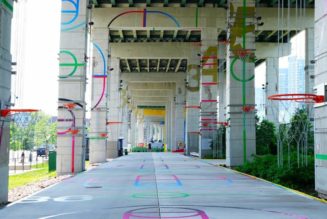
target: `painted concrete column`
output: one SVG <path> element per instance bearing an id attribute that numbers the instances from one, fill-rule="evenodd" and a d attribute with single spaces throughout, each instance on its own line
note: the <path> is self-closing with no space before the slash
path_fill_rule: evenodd
<path id="1" fill-rule="evenodd" d="M 218 112 L 217 119 L 220 124 L 218 124 L 219 130 L 218 128 L 217 139 L 217 149 L 216 153 L 213 154 L 215 159 L 216 158 L 223 158 L 225 151 L 224 147 L 225 143 L 224 138 L 225 140 L 225 132 L 223 128 L 223 123 L 226 123 L 226 67 L 225 69 L 226 61 L 226 42 L 219 42 L 218 47 Z"/>
<path id="2" fill-rule="evenodd" d="M 109 158 L 114 158 L 118 156 L 117 146 L 119 137 L 120 137 L 121 131 L 120 133 L 122 119 L 122 115 L 120 91 L 120 75 L 119 58 L 113 57 L 111 57 L 110 61 L 110 65 L 113 69 L 109 75 L 109 103 L 108 124 L 109 122 L 108 129 L 108 138 L 109 142 L 108 149 L 108 154 Z"/>
<path id="3" fill-rule="evenodd" d="M 218 79 L 218 48 L 217 37 L 218 33 L 216 28 L 204 28 L 201 33 L 201 65 L 200 88 L 200 130 L 201 134 L 200 141 L 200 150 L 199 148 L 200 157 L 204 157 L 212 154 L 215 147 L 216 149 L 217 121 L 217 111 Z"/>
<path id="4" fill-rule="evenodd" d="M 325 55 L 327 51 L 327 45 L 326 41 L 327 31 L 327 18 L 326 1 L 315 1 L 315 38 L 314 42 L 315 48 L 315 65 L 314 70 L 315 74 L 314 81 L 316 90 L 318 95 L 325 95 L 325 100 L 326 102 L 327 84 L 327 56 Z M 315 187 L 319 194 L 325 198 L 327 198 L 327 139 L 326 131 L 327 129 L 327 105 L 325 101 L 324 103 L 320 104 L 315 104 L 314 126 L 315 130 Z"/>
<path id="5" fill-rule="evenodd" d="M 85 104 L 86 76 L 86 55 L 87 33 L 87 23 L 88 19 L 87 0 L 81 0 L 74 3 L 67 1 L 62 1 L 61 31 L 60 48 L 60 63 L 59 86 L 58 128 L 57 147 L 57 173 L 60 174 L 79 172 L 84 169 L 85 131 Z M 76 10 L 77 16 L 70 12 Z"/>
<path id="6" fill-rule="evenodd" d="M 91 111 L 91 116 L 89 136 L 90 154 L 90 162 L 93 163 L 106 162 L 107 140 L 107 127 L 106 123 L 107 109 L 107 80 L 108 74 L 110 67 L 107 66 L 108 48 L 108 30 L 94 27 L 92 30 L 93 34 L 92 39 L 93 54 L 92 59 L 92 88 Z"/>
<path id="7" fill-rule="evenodd" d="M 185 117 L 184 113 L 185 109 L 185 88 L 184 84 L 177 83 L 176 90 L 175 108 L 175 120 L 174 118 L 175 124 L 175 129 L 174 127 L 175 137 L 174 148 L 178 148 L 177 147 L 180 143 L 183 145 L 185 144 L 184 140 L 185 132 Z"/>
<path id="8" fill-rule="evenodd" d="M 248 160 L 251 160 L 251 155 L 255 154 L 255 113 L 252 108 L 255 106 L 254 79 L 254 65 L 255 33 L 255 1 L 251 0 L 230 0 L 227 13 L 228 21 L 228 33 L 227 38 L 229 42 L 227 49 L 227 78 L 226 89 L 227 97 L 226 101 L 227 109 L 227 118 L 229 125 L 226 131 L 226 162 L 228 166 L 236 166 L 241 165 Z M 242 7 L 245 2 L 247 7 Z"/>
<path id="9" fill-rule="evenodd" d="M 0 104 L 0 110 L 10 108 L 11 102 L 11 55 L 10 51 L 11 39 L 11 22 L 13 10 L 12 6 L 14 1 L 9 0 L 7 4 L 0 4 L 0 40 Z M 7 203 L 8 199 L 8 180 L 9 170 L 8 166 L 9 158 L 10 132 L 10 118 L 8 117 L 0 116 L 0 205 L 3 203 Z"/>
<path id="10" fill-rule="evenodd" d="M 266 85 L 265 89 L 266 95 L 266 119 L 272 122 L 276 125 L 278 124 L 279 120 L 279 102 L 277 101 L 269 101 L 267 98 L 272 95 L 277 94 L 279 93 L 278 89 L 279 85 L 279 57 L 274 57 L 272 58 L 267 58 L 266 61 Z"/>
<path id="11" fill-rule="evenodd" d="M 185 104 L 186 112 L 186 154 L 190 155 L 189 154 L 193 152 L 199 153 L 199 139 L 200 135 L 199 128 L 199 120 L 200 104 L 199 106 L 200 96 L 199 92 L 200 88 L 200 63 L 199 59 L 198 54 L 200 54 L 200 48 L 192 47 L 192 53 L 190 54 L 188 68 L 187 72 L 186 87 L 186 106 Z"/>
<path id="12" fill-rule="evenodd" d="M 218 98 L 218 121 L 221 122 L 225 122 L 226 120 L 226 73 L 225 69 L 226 55 L 226 44 L 224 43 L 219 43 L 218 48 L 218 59 L 219 57 L 218 64 Z"/>

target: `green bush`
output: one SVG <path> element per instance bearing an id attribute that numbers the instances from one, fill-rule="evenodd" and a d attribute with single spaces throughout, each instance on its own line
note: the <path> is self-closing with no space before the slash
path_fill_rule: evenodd
<path id="1" fill-rule="evenodd" d="M 147 152 L 147 148 L 143 147 L 133 147 L 132 150 L 132 152 Z"/>
<path id="2" fill-rule="evenodd" d="M 132 150 L 132 152 L 148 152 L 148 149 L 144 147 L 133 147 Z M 153 152 L 164 152 L 164 149 L 162 148 L 154 148 L 150 151 Z"/>
<path id="3" fill-rule="evenodd" d="M 308 160 L 308 165 L 306 166 L 298 167 L 296 157 L 296 153 L 292 153 L 291 158 L 290 167 L 288 166 L 288 162 L 286 158 L 285 162 L 283 167 L 278 167 L 277 162 L 277 156 L 273 155 L 255 156 L 253 162 L 246 163 L 242 166 L 236 168 L 236 170 L 265 179 L 272 182 L 294 189 L 299 190 L 310 193 L 314 193 L 314 157 L 309 155 Z"/>

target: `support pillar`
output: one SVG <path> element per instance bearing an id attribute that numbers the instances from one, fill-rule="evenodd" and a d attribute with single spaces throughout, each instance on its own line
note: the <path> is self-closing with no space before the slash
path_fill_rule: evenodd
<path id="1" fill-rule="evenodd" d="M 182 84 L 177 84 L 176 91 L 175 109 L 175 129 L 174 127 L 175 139 L 174 146 L 175 148 L 180 145 L 184 145 L 185 125 L 185 118 L 184 114 L 185 106 L 185 92 L 184 85 Z"/>
<path id="2" fill-rule="evenodd" d="M 310 93 L 310 94 L 314 92 L 313 90 L 314 84 L 314 73 L 315 69 L 314 62 L 314 55 L 315 57 L 314 50 L 314 41 L 315 43 L 314 34 L 314 28 L 307 28 L 305 31 L 306 36 L 305 39 L 306 39 L 305 44 L 306 49 L 305 52 L 305 93 Z"/>
<path id="3" fill-rule="evenodd" d="M 226 120 L 226 73 L 225 69 L 226 57 L 226 44 L 224 43 L 219 43 L 218 50 L 218 55 L 219 53 L 218 60 L 218 107 L 218 121 L 221 122 L 225 122 Z"/>
<path id="4" fill-rule="evenodd" d="M 250 160 L 255 152 L 255 114 L 254 110 L 255 105 L 254 80 L 254 70 L 255 66 L 254 62 L 255 38 L 255 1 L 251 0 L 230 0 L 227 13 L 228 21 L 228 30 L 227 39 L 229 42 L 227 49 L 227 78 L 226 89 L 227 97 L 226 101 L 227 109 L 227 118 L 229 125 L 226 131 L 226 164 L 229 166 L 236 166 L 241 165 Z M 244 3 L 246 7 L 243 7 Z"/>
<path id="5" fill-rule="evenodd" d="M 119 59 L 115 57 L 111 57 L 110 61 L 110 65 L 113 69 L 109 75 L 109 105 L 108 122 L 109 124 L 108 129 L 109 133 L 108 140 L 109 138 L 108 153 L 108 157 L 111 158 L 116 158 L 118 155 L 117 146 L 119 137 L 121 137 L 120 134 L 121 125 L 122 121 L 122 111 L 121 107 L 120 88 L 120 74 Z"/>
<path id="6" fill-rule="evenodd" d="M 131 122 L 130 126 L 131 132 L 130 136 L 131 140 L 131 147 L 133 147 L 137 146 L 137 122 L 136 113 L 134 109 L 133 109 L 131 113 Z"/>
<path id="7" fill-rule="evenodd" d="M 60 42 L 60 63 L 59 86 L 58 126 L 57 149 L 57 174 L 62 174 L 80 172 L 84 170 L 85 156 L 85 104 L 86 76 L 87 21 L 88 21 L 87 0 L 82 0 L 74 4 L 67 1 L 62 1 L 61 37 Z M 76 18 L 70 11 L 75 10 L 79 12 Z"/>
<path id="8" fill-rule="evenodd" d="M 327 58 L 326 54 L 327 48 L 327 20 L 326 1 L 316 1 L 315 6 L 315 38 L 314 42 L 315 46 L 315 64 L 314 71 L 315 75 L 314 80 L 315 88 L 318 95 L 325 95 L 325 102 L 320 104 L 315 104 L 314 120 L 315 138 L 315 189 L 322 197 L 327 198 L 327 137 L 326 133 L 327 127 L 327 106 L 326 102 L 327 88 Z"/>
<path id="9" fill-rule="evenodd" d="M 0 4 L 0 40 L 0 104 L 0 110 L 10 108 L 11 102 L 11 55 L 10 51 L 11 39 L 11 23 L 13 8 L 12 9 L 13 1 L 9 0 L 7 4 Z M 8 199 L 8 180 L 9 170 L 8 166 L 9 160 L 10 130 L 10 117 L 5 117 L 0 115 L 0 204 L 7 203 Z"/>
<path id="10" fill-rule="evenodd" d="M 186 84 L 185 83 L 186 89 L 186 106 L 185 104 L 186 112 L 186 154 L 195 153 L 199 153 L 199 136 L 200 138 L 199 126 L 200 104 L 199 106 L 200 96 L 199 92 L 200 88 L 200 64 L 198 54 L 200 55 L 200 47 L 193 47 L 192 52 L 189 57 L 189 62 L 188 66 Z"/>
<path id="11" fill-rule="evenodd" d="M 218 50 L 217 37 L 218 33 L 216 28 L 206 28 L 202 30 L 201 37 L 201 66 L 200 89 L 200 107 L 201 105 L 200 114 L 200 132 L 201 132 L 199 153 L 201 158 L 208 156 L 213 156 L 213 150 L 216 150 L 217 146 L 217 138 L 216 140 L 217 132 L 217 111 L 218 79 Z"/>
<path id="12" fill-rule="evenodd" d="M 217 119 L 218 117 L 218 122 L 222 123 L 226 123 L 226 69 L 226 42 L 220 42 L 218 45 L 218 99 L 218 112 Z M 225 137 L 226 133 L 224 129 L 225 128 L 223 124 L 219 124 L 218 127 L 217 146 L 217 151 L 218 152 L 214 153 L 214 158 L 224 158 L 224 157 L 226 153 L 225 141 Z"/>
<path id="13" fill-rule="evenodd" d="M 107 67 L 108 47 L 108 38 L 107 29 L 101 29 L 94 27 L 92 33 L 93 33 L 92 40 L 93 54 L 92 61 L 92 88 L 91 111 L 91 116 L 89 136 L 89 142 L 90 162 L 95 163 L 106 162 L 107 140 L 107 132 L 108 132 L 106 123 L 107 109 L 107 82 L 108 72 L 111 67 Z"/>
<path id="14" fill-rule="evenodd" d="M 278 124 L 279 120 L 279 102 L 277 101 L 269 101 L 267 98 L 272 95 L 277 94 L 279 93 L 278 89 L 279 85 L 278 86 L 279 78 L 279 59 L 278 57 L 274 57 L 272 58 L 267 58 L 266 61 L 266 85 L 265 89 L 266 93 L 266 105 L 265 109 L 266 113 L 266 119 L 272 122 L 276 125 Z"/>

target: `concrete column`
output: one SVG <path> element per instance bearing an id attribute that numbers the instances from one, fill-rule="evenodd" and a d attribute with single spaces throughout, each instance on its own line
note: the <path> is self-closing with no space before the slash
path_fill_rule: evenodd
<path id="1" fill-rule="evenodd" d="M 93 163 L 106 162 L 107 140 L 107 127 L 106 123 L 107 109 L 107 76 L 109 67 L 107 66 L 108 48 L 108 29 L 94 28 L 92 30 L 93 35 L 92 38 L 93 55 L 91 60 L 92 62 L 92 89 L 91 112 L 91 116 L 89 136 L 90 144 L 90 162 Z"/>
<path id="2" fill-rule="evenodd" d="M 58 130 L 57 145 L 57 173 L 62 174 L 74 172 L 79 172 L 83 170 L 85 160 L 84 156 L 85 144 L 85 103 L 86 77 L 86 58 L 87 30 L 88 13 L 86 0 L 81 0 L 75 5 L 68 1 L 62 2 L 61 34 L 60 45 L 60 63 L 59 86 Z M 71 12 L 72 10 L 78 12 L 77 17 Z"/>
<path id="3" fill-rule="evenodd" d="M 221 122 L 225 122 L 226 120 L 226 73 L 225 69 L 226 55 L 226 44 L 222 43 L 219 43 L 218 48 L 218 55 L 219 53 L 218 59 L 219 57 L 218 64 L 218 98 L 219 96 L 218 105 L 218 121 Z"/>
<path id="4" fill-rule="evenodd" d="M 122 117 L 121 132 L 120 137 L 124 138 L 123 139 L 123 148 L 127 148 L 128 140 L 128 129 L 129 125 L 128 120 L 128 109 L 127 105 L 125 105 L 122 110 Z"/>
<path id="5" fill-rule="evenodd" d="M 306 38 L 305 45 L 306 49 L 305 56 L 306 54 L 305 61 L 305 93 L 313 93 L 314 81 L 314 54 L 314 41 L 315 43 L 314 34 L 314 28 L 308 28 L 304 31 L 306 31 Z"/>
<path id="6" fill-rule="evenodd" d="M 175 136 L 174 147 L 176 148 L 180 142 L 181 143 L 184 144 L 185 126 L 185 118 L 184 114 L 185 106 L 185 88 L 184 84 L 180 84 L 178 83 L 176 87 L 176 92 L 175 109 L 175 117 L 174 122 L 175 120 L 175 126 L 174 130 Z"/>
<path id="7" fill-rule="evenodd" d="M 13 1 L 9 0 L 9 5 L 0 4 L 0 40 L 0 104 L 0 110 L 10 108 L 11 102 L 11 55 L 10 51 L 11 39 L 11 23 L 13 8 L 12 10 Z M 10 133 L 10 118 L 8 117 L 0 116 L 0 205 L 3 203 L 7 203 L 8 199 L 8 177 L 9 171 L 8 167 L 9 157 Z"/>
<path id="8" fill-rule="evenodd" d="M 314 80 L 316 90 L 318 95 L 324 95 L 326 100 L 327 86 L 327 58 L 326 54 L 327 50 L 327 18 L 326 1 L 316 1 L 315 4 L 315 38 L 314 42 L 315 48 L 315 64 L 314 71 L 315 75 Z M 315 104 L 314 126 L 315 130 L 315 188 L 322 197 L 327 198 L 327 136 L 326 132 L 327 128 L 327 106 L 326 102 L 320 104 Z"/>
<path id="9" fill-rule="evenodd" d="M 245 8 L 243 8 L 243 0 L 230 0 L 227 13 L 228 21 L 228 33 L 227 38 L 229 41 L 227 48 L 227 78 L 226 89 L 227 97 L 226 101 L 227 109 L 227 118 L 229 125 L 226 131 L 226 162 L 228 166 L 236 166 L 241 165 L 248 160 L 251 160 L 251 155 L 255 154 L 255 112 L 252 110 L 255 105 L 254 80 L 254 60 L 255 38 L 255 1 L 248 0 Z"/>
<path id="10" fill-rule="evenodd" d="M 221 41 L 218 45 L 218 98 L 218 114 L 217 116 L 218 122 L 226 122 L 226 67 L 225 69 L 226 61 L 226 43 Z M 218 125 L 219 129 L 218 128 L 217 145 L 217 151 L 218 152 L 214 153 L 214 158 L 221 158 L 224 156 L 225 152 L 225 146 L 224 148 L 225 143 L 224 141 L 225 137 L 225 133 L 222 128 L 222 125 Z"/>
<path id="11" fill-rule="evenodd" d="M 200 47 L 192 47 L 192 52 L 189 57 L 189 61 L 187 74 L 186 85 L 186 107 L 185 105 L 186 111 L 186 154 L 189 154 L 193 152 L 199 153 L 199 138 L 200 134 L 199 129 L 199 120 L 200 104 L 199 106 L 200 96 L 199 92 L 200 88 L 200 63 L 199 59 L 198 54 L 200 55 Z"/>
<path id="12" fill-rule="evenodd" d="M 120 74 L 119 59 L 113 56 L 110 60 L 110 65 L 113 69 L 109 75 L 109 106 L 108 121 L 110 124 L 108 127 L 109 135 L 108 137 L 109 141 L 108 150 L 108 154 L 109 158 L 115 158 L 118 156 L 117 145 L 119 136 L 120 138 L 120 133 L 122 118 L 122 117 L 121 101 L 119 87 L 120 89 Z"/>
<path id="13" fill-rule="evenodd" d="M 218 86 L 217 88 L 218 80 L 218 50 L 217 37 L 218 33 L 216 28 L 207 28 L 202 30 L 201 37 L 201 66 L 200 89 L 200 104 L 201 108 L 200 113 L 200 129 L 201 133 L 200 150 L 200 157 L 204 157 L 213 154 L 213 149 L 216 148 L 217 122 L 217 104 Z"/>
<path id="14" fill-rule="evenodd" d="M 130 134 L 131 138 L 131 146 L 133 147 L 137 145 L 137 122 L 135 110 L 132 110 L 131 121 L 131 136 Z"/>
<path id="15" fill-rule="evenodd" d="M 279 120 L 279 102 L 277 101 L 271 101 L 267 99 L 270 96 L 279 93 L 278 89 L 279 77 L 279 57 L 276 57 L 272 58 L 267 58 L 266 61 L 266 85 L 265 89 L 266 93 L 266 119 L 272 122 L 276 125 L 278 124 Z"/>

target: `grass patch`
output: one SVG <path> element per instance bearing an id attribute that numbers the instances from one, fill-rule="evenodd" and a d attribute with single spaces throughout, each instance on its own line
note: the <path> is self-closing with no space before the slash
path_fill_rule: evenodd
<path id="1" fill-rule="evenodd" d="M 36 182 L 47 179 L 52 178 L 56 176 L 56 172 L 48 172 L 48 164 L 46 163 L 42 165 L 40 164 L 38 165 L 39 169 L 35 170 L 20 174 L 9 176 L 9 190 L 22 186 L 26 185 L 30 183 Z"/>

